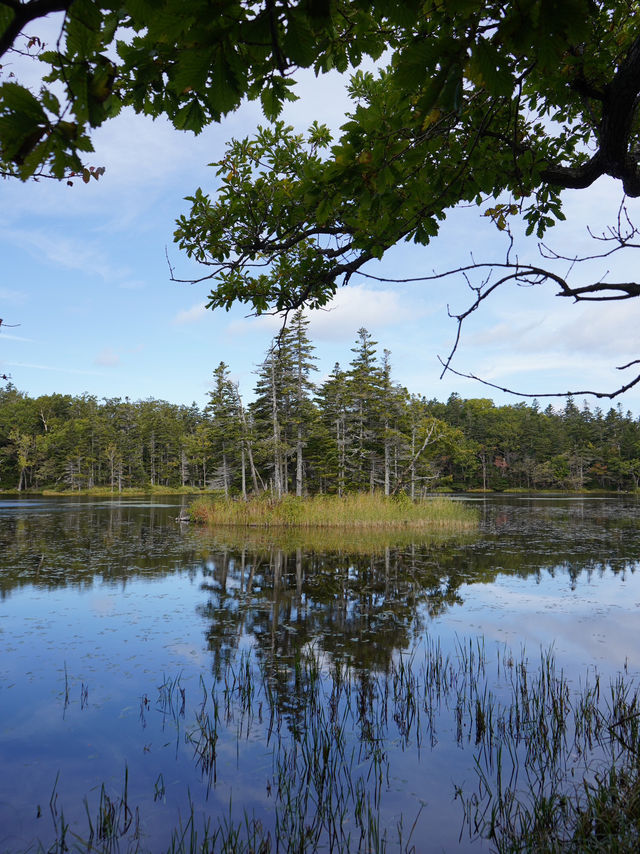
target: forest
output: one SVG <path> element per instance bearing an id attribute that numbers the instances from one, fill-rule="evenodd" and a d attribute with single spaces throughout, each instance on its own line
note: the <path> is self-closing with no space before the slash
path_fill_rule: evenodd
<path id="1" fill-rule="evenodd" d="M 375 491 L 417 498 L 435 490 L 637 490 L 640 485 L 640 421 L 618 406 L 606 412 L 567 398 L 562 409 L 521 402 L 499 406 L 487 398 L 464 399 L 453 393 L 445 403 L 415 394 L 393 381 L 390 351 L 381 350 L 366 329 L 360 329 L 345 368 L 338 363 L 322 382 L 315 383 L 315 348 L 308 334 L 308 319 L 300 310 L 273 341 L 257 371 L 253 398 L 246 404 L 224 361 L 216 367 L 204 409 L 151 399 L 137 400 L 51 394 L 33 398 L 9 384 L 0 389 L 0 488 L 7 490 L 78 490 L 102 487 L 118 492 L 128 488 L 186 488 L 216 490 L 230 497 L 268 492 L 274 496 Z"/>

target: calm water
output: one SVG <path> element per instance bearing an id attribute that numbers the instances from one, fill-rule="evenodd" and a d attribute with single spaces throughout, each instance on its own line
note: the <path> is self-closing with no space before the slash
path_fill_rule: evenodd
<path id="1" fill-rule="evenodd" d="M 540 647 L 553 646 L 558 664 L 577 686 L 593 676 L 595 667 L 606 679 L 623 670 L 634 678 L 640 669 L 638 630 L 640 623 L 640 505 L 631 498 L 518 498 L 469 499 L 481 515 L 480 532 L 450 540 L 329 537 L 254 533 L 249 539 L 234 531 L 203 532 L 177 523 L 179 501 L 0 500 L 0 851 L 17 851 L 52 842 L 63 812 L 69 832 L 87 838 L 87 813 L 96 814 L 103 786 L 112 804 L 123 794 L 125 774 L 138 840 L 123 834 L 119 850 L 164 851 L 174 830 L 194 812 L 196 820 L 253 817 L 272 829 L 283 789 L 279 756 L 295 746 L 309 689 L 300 674 L 301 661 L 315 661 L 322 687 L 340 672 L 360 699 L 385 684 L 385 675 L 409 660 L 417 669 L 427 647 L 437 645 L 456 662 L 464 649 L 484 645 L 488 678 L 500 691 L 500 664 L 512 654 L 538 660 Z M 392 708 L 377 736 L 368 740 L 381 750 L 362 750 L 357 731 L 347 736 L 346 749 L 366 791 L 375 790 L 375 810 L 390 851 L 398 849 L 398 822 L 403 821 L 404 839 L 416 819 L 411 842 L 418 852 L 491 850 L 487 842 L 469 837 L 456 787 L 471 791 L 476 785 L 474 738 L 462 736 L 447 699 L 437 702 L 410 738 Z M 255 675 L 252 708 L 230 704 L 230 682 L 248 669 Z M 215 694 L 219 707 L 214 759 L 202 749 L 202 709 L 213 708 Z M 295 777 L 297 754 L 286 753 Z M 353 819 L 346 807 L 344 827 Z"/>

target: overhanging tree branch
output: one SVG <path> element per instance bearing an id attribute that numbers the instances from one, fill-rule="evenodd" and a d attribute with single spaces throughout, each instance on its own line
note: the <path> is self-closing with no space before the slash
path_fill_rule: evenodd
<path id="1" fill-rule="evenodd" d="M 67 11 L 71 5 L 72 0 L 31 0 L 25 3 L 8 0 L 1 0 L 0 7 L 5 6 L 13 12 L 13 17 L 0 36 L 0 58 L 12 47 L 16 39 L 28 25 L 50 14 L 57 12 Z"/>

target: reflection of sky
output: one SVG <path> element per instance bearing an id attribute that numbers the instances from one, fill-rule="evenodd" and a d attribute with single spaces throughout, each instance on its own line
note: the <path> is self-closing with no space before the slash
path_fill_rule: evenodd
<path id="1" fill-rule="evenodd" d="M 144 563 L 140 552 L 154 548 L 148 573 L 102 580 L 99 572 L 70 587 L 14 587 L 0 605 L 0 751 L 4 773 L 0 781 L 0 847 L 27 848 L 41 828 L 34 818 L 34 803 L 46 807 L 58 769 L 61 773 L 59 788 L 67 817 L 85 814 L 81 798 L 105 780 L 113 793 L 120 790 L 125 765 L 129 767 L 132 799 L 143 806 L 148 834 L 175 826 L 176 805 L 185 810 L 187 786 L 200 810 L 224 815 L 231 796 L 237 807 L 263 814 L 273 808 L 264 788 L 272 769 L 271 755 L 258 728 L 238 746 L 235 735 L 240 723 L 234 719 L 218 742 L 218 786 L 207 796 L 207 787 L 194 766 L 192 745 L 184 738 L 203 695 L 203 685 L 211 687 L 212 654 L 207 645 L 207 632 L 215 626 L 216 614 L 203 615 L 202 606 L 217 595 L 220 565 L 213 559 L 180 563 L 180 556 L 190 554 L 192 533 L 177 530 L 174 507 L 135 503 L 142 513 L 154 510 L 154 538 L 149 546 L 136 528 L 113 528 L 113 542 L 98 555 L 97 539 L 91 546 L 91 559 L 107 566 L 119 547 L 118 562 Z M 627 660 L 631 671 L 640 670 L 637 635 L 640 600 L 640 572 L 582 571 L 574 581 L 562 566 L 554 567 L 552 542 L 545 553 L 548 568 L 526 578 L 502 572 L 491 582 L 464 584 L 457 590 L 461 600 L 426 623 L 431 638 L 439 639 L 446 654 L 462 638 L 483 634 L 489 658 L 496 642 L 509 645 L 517 656 L 524 643 L 532 665 L 538 661 L 539 647 L 553 645 L 559 665 L 576 680 L 595 664 L 605 675 L 622 668 Z M 397 739 L 388 747 L 395 755 L 386 798 L 393 826 L 403 811 L 407 831 L 424 801 L 428 802 L 421 820 L 429 831 L 430 848 L 416 851 L 449 850 L 453 839 L 457 850 L 459 807 L 450 803 L 454 782 L 471 786 L 475 778 L 470 753 L 459 749 L 452 734 L 453 722 L 440 720 L 436 750 L 401 750 Z M 164 679 L 179 679 L 187 697 L 187 715 L 177 723 L 158 708 L 159 687 Z M 237 611 L 240 565 L 229 556 L 225 581 L 227 613 Z M 241 621 L 232 628 L 240 651 L 258 647 L 258 640 Z M 154 785 L 162 773 L 171 810 L 153 801 Z M 54 504 L 58 516 L 65 508 L 100 510 L 102 502 Z M 501 542 L 491 541 L 497 567 L 501 545 L 515 549 L 512 529 Z M 367 594 L 373 607 L 385 607 L 383 592 L 372 587 Z M 269 615 L 271 594 L 265 575 L 263 612 Z M 353 598 L 346 603 L 346 617 L 359 611 Z M 292 607 L 290 624 L 306 609 Z M 149 699 L 149 708 L 141 716 L 141 698 Z M 46 500 L 33 507 L 39 511 L 53 506 Z M 65 668 L 70 702 L 65 710 Z M 88 703 L 82 708 L 81 690 L 88 690 Z M 20 517 L 26 513 L 23 502 L 16 502 Z M 562 535 L 573 541 L 573 530 Z M 29 566 L 29 553 L 20 558 Z M 348 573 L 355 582 L 359 572 Z M 336 650 L 341 639 L 332 638 Z M 328 654 L 320 660 L 328 667 Z"/>
<path id="2" fill-rule="evenodd" d="M 437 630 L 447 636 L 456 632 L 461 635 L 482 634 L 486 640 L 494 639 L 518 649 L 523 643 L 530 652 L 553 646 L 559 664 L 578 670 L 594 664 L 604 673 L 622 670 L 626 663 L 630 671 L 640 671 L 640 651 L 637 640 L 640 617 L 640 572 L 627 571 L 614 573 L 610 570 L 590 574 L 582 573 L 574 584 L 563 567 L 557 567 L 553 575 L 543 572 L 525 579 L 502 573 L 494 583 L 463 585 L 459 591 L 464 603 L 437 619 Z"/>

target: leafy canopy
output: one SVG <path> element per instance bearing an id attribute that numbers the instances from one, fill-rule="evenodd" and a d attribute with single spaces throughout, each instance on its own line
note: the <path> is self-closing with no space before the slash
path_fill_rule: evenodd
<path id="1" fill-rule="evenodd" d="M 151 116 L 166 115 L 178 129 L 197 132 L 236 109 L 244 98 L 260 98 L 266 118 L 275 118 L 284 101 L 293 99 L 291 73 L 297 68 L 313 66 L 318 73 L 359 63 L 363 54 L 378 58 L 394 35 L 381 7 L 394 4 L 374 4 L 360 0 L 258 0 L 215 0 L 122 0 L 118 2 L 83 0 L 0 0 L 0 64 L 0 138 L 0 173 L 25 179 L 40 173 L 60 178 L 83 169 L 85 153 L 92 151 L 90 131 L 118 113 L 124 105 Z M 41 91 L 33 92 L 13 75 L 11 58 L 18 53 L 31 54 L 45 65 Z M 38 37 L 30 34 L 39 19 L 60 12 L 60 36 L 54 45 L 43 45 Z"/>
<path id="2" fill-rule="evenodd" d="M 355 72 L 349 89 L 354 107 L 335 140 L 326 127 L 315 124 L 302 136 L 279 121 L 259 130 L 253 138 L 232 141 L 217 168 L 219 188 L 214 198 L 199 189 L 190 197 L 191 211 L 179 219 L 175 237 L 181 249 L 209 268 L 202 277 L 215 280 L 208 306 L 229 308 L 237 300 L 259 312 L 326 305 L 340 283 L 401 240 L 429 244 L 449 210 L 462 203 L 492 202 L 485 212 L 501 230 L 508 230 L 510 217 L 523 216 L 527 232 L 539 237 L 563 215 L 561 193 L 566 188 L 583 189 L 605 174 L 618 180 L 627 196 L 640 197 L 638 105 L 640 98 L 640 4 L 626 0 L 409 0 L 403 3 L 381 2 L 369 4 L 376 34 L 385 33 L 389 64 L 377 74 Z M 516 265 L 511 277 L 532 282 L 545 272 Z M 577 290 L 555 276 L 563 294 L 577 296 Z M 599 298 L 611 298 L 602 291 L 615 285 L 598 283 Z"/>

